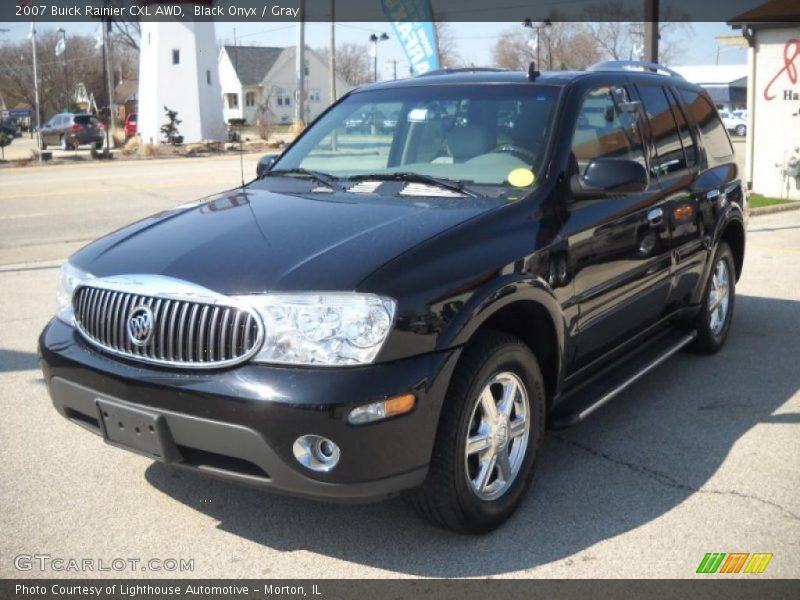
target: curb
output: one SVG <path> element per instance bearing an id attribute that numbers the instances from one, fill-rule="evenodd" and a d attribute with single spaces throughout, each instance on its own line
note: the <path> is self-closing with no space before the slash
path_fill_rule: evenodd
<path id="1" fill-rule="evenodd" d="M 788 201 L 788 203 L 756 208 L 750 208 L 749 211 L 750 216 L 758 216 L 796 210 L 800 210 L 800 201 Z"/>

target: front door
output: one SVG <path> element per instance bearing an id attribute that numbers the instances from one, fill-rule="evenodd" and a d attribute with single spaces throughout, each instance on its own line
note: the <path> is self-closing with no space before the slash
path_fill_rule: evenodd
<path id="1" fill-rule="evenodd" d="M 564 231 L 569 246 L 568 255 L 573 275 L 575 299 L 579 307 L 577 345 L 572 362 L 573 371 L 589 364 L 659 319 L 664 313 L 670 287 L 669 223 L 658 180 L 652 177 L 648 189 L 641 193 L 588 200 L 572 200 Z M 610 85 L 591 88 L 583 99 L 572 141 L 572 171 L 583 173 L 591 160 L 602 157 L 636 160 L 647 166 L 648 159 L 642 134 L 641 112 L 624 106 L 629 98 L 628 90 Z"/>

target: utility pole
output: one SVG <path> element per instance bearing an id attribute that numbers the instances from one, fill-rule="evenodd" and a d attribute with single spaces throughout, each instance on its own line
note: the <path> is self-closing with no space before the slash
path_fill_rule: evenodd
<path id="1" fill-rule="evenodd" d="M 644 13 L 645 17 L 644 30 L 644 57 L 645 61 L 658 63 L 659 29 L 659 0 L 645 0 Z"/>
<path id="2" fill-rule="evenodd" d="M 101 23 L 103 28 L 103 61 L 104 79 L 106 83 L 108 100 L 108 123 L 105 129 L 106 135 L 106 152 L 110 152 L 111 149 L 110 130 L 113 126 L 113 115 L 114 111 L 113 102 L 113 88 L 111 84 L 112 76 L 110 69 L 110 61 L 108 45 L 108 29 L 111 20 L 103 19 Z"/>
<path id="3" fill-rule="evenodd" d="M 296 64 L 296 92 L 295 115 L 295 126 L 298 134 L 301 129 L 305 127 L 305 57 L 304 0 L 301 0 L 297 31 Z"/>
<path id="4" fill-rule="evenodd" d="M 62 27 L 57 30 L 61 35 L 63 42 L 63 47 L 64 73 L 65 111 L 70 111 L 70 95 L 69 88 L 68 65 L 67 57 L 66 36 L 66 30 Z"/>
<path id="5" fill-rule="evenodd" d="M 389 62 L 393 64 L 393 79 L 396 80 L 397 78 L 397 63 L 398 63 L 397 59 L 392 59 L 387 62 Z"/>
<path id="6" fill-rule="evenodd" d="M 336 83 L 336 62 L 335 55 L 336 51 L 335 34 L 335 0 L 331 0 L 330 40 L 329 47 L 329 88 L 330 102 L 331 104 L 335 102 L 337 98 Z"/>
<path id="7" fill-rule="evenodd" d="M 36 122 L 37 130 L 37 143 L 39 162 L 42 162 L 41 147 L 41 118 L 40 109 L 39 86 L 37 63 L 36 40 L 36 35 L 35 22 L 31 22 L 32 54 L 33 68 L 35 99 Z"/>

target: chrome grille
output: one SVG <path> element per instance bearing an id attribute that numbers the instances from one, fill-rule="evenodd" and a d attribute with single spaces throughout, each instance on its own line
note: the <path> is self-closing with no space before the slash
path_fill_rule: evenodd
<path id="1" fill-rule="evenodd" d="M 73 294 L 73 307 L 77 329 L 92 343 L 114 354 L 149 363 L 192 368 L 207 368 L 231 365 L 246 360 L 256 351 L 262 340 L 262 327 L 259 317 L 249 310 L 234 306 L 226 306 L 217 302 L 204 302 L 151 295 L 139 295 L 121 290 L 90 286 L 81 286 Z M 144 306 L 152 312 L 152 333 L 144 345 L 136 345 L 129 334 L 127 322 L 132 312 Z"/>

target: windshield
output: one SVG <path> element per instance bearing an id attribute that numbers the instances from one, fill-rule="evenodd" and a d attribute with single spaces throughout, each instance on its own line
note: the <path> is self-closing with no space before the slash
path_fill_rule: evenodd
<path id="1" fill-rule="evenodd" d="M 343 178 L 380 174 L 409 173 L 477 185 L 509 185 L 509 175 L 513 184 L 522 187 L 532 185 L 542 163 L 558 96 L 558 88 L 543 85 L 521 84 L 460 85 L 412 86 L 354 93 L 322 117 L 274 166 L 275 170 L 306 169 Z"/>

